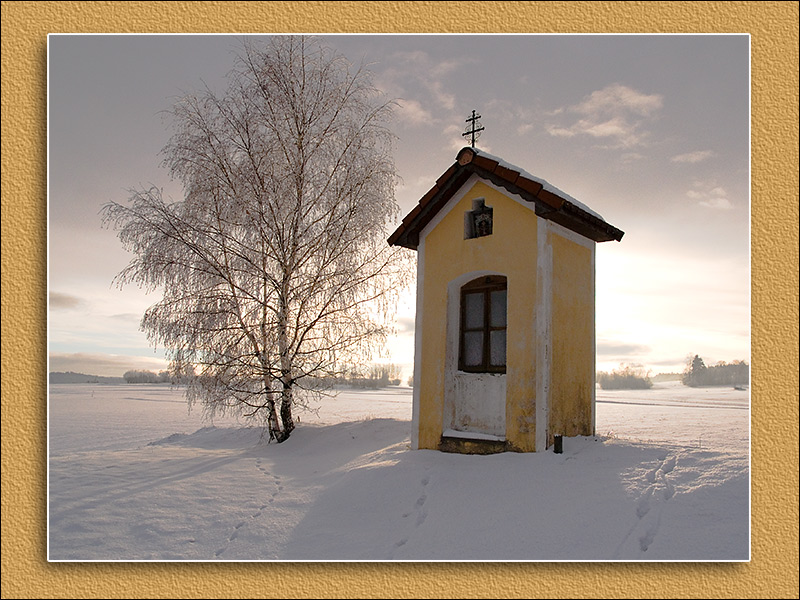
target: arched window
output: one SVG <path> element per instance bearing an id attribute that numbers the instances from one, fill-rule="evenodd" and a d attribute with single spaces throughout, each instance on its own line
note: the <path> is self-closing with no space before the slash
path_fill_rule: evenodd
<path id="1" fill-rule="evenodd" d="M 507 278 L 502 276 L 484 276 L 465 284 L 461 289 L 459 369 L 468 372 L 506 373 Z"/>

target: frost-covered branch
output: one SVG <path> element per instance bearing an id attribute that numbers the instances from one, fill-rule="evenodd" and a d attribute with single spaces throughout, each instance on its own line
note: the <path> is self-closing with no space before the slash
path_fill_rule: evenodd
<path id="1" fill-rule="evenodd" d="M 233 412 L 261 420 L 273 439 L 284 441 L 295 427 L 291 409 L 306 402 L 294 389 L 322 393 L 326 380 L 348 371 L 382 348 L 395 300 L 411 273 L 409 255 L 385 245 L 386 231 L 398 214 L 393 194 L 396 176 L 391 150 L 392 136 L 387 126 L 394 103 L 381 99 L 364 68 L 353 69 L 345 59 L 309 38 L 276 37 L 267 45 L 246 44 L 231 71 L 227 91 L 219 96 L 210 90 L 183 98 L 171 108 L 172 136 L 162 151 L 164 164 L 184 188 L 184 199 L 169 204 L 157 189 L 133 191 L 128 203 L 109 202 L 104 209 L 104 222 L 115 229 L 133 258 L 116 280 L 119 285 L 133 284 L 163 291 L 162 299 L 144 313 L 142 326 L 152 342 L 166 348 L 175 368 L 193 375 L 187 394 L 190 402 L 200 402 L 208 412 Z"/>

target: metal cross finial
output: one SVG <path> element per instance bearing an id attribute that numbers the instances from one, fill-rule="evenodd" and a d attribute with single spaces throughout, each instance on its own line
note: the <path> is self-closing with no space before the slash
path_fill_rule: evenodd
<path id="1" fill-rule="evenodd" d="M 462 135 L 464 137 L 471 136 L 471 147 L 474 148 L 476 140 L 480 137 L 480 132 L 484 130 L 479 121 L 482 115 L 476 115 L 476 111 L 472 109 L 472 116 L 466 119 L 466 123 L 471 123 L 467 127 Z"/>

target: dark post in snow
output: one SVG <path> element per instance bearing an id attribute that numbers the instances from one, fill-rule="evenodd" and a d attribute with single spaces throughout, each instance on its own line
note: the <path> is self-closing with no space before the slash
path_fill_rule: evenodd
<path id="1" fill-rule="evenodd" d="M 472 116 L 464 122 L 470 123 L 462 135 L 464 137 L 471 136 L 471 147 L 474 148 L 476 140 L 480 137 L 480 132 L 486 129 L 481 124 L 478 119 L 480 119 L 482 115 L 476 115 L 476 111 L 472 109 Z"/>

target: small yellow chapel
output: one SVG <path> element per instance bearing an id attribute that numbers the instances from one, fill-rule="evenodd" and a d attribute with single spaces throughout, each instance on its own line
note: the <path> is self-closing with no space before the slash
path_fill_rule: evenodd
<path id="1" fill-rule="evenodd" d="M 583 204 L 538 177 L 473 147 L 465 147 L 389 238 L 389 244 L 414 249 L 418 252 L 414 380 L 411 439 L 413 448 L 472 453 L 544 451 L 553 444 L 554 436 L 593 436 L 595 419 L 595 243 L 620 240 L 625 234 Z"/>

